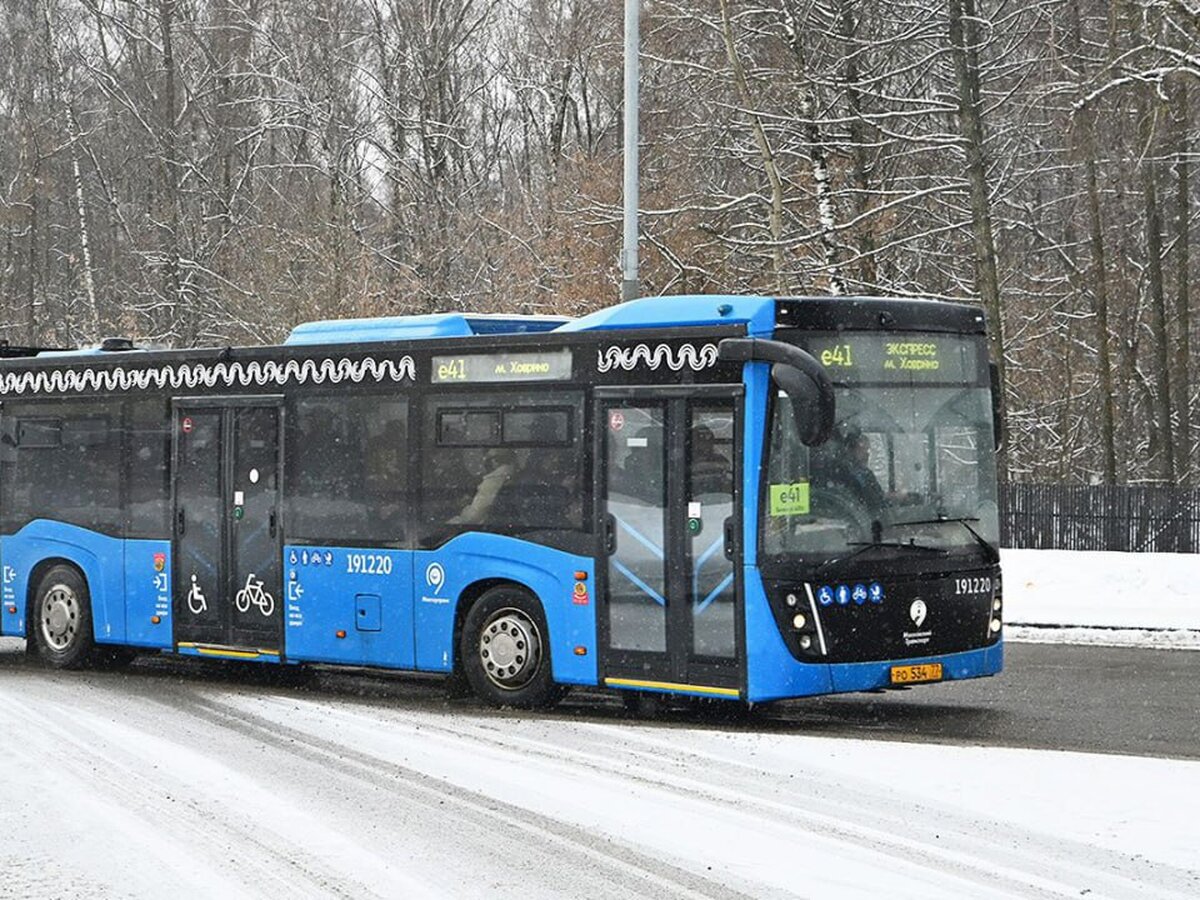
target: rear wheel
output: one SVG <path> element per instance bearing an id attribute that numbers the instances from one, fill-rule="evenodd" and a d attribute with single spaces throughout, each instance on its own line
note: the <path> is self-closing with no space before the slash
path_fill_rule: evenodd
<path id="1" fill-rule="evenodd" d="M 465 677 L 478 697 L 494 705 L 528 708 L 550 706 L 561 698 L 566 691 L 553 683 L 544 615 L 538 602 L 525 591 L 515 587 L 501 586 L 485 592 L 468 612 L 464 623 L 460 648 Z"/>
<path id="2" fill-rule="evenodd" d="M 87 663 L 94 646 L 89 594 L 86 582 L 78 570 L 66 565 L 55 565 L 42 576 L 35 594 L 30 622 L 30 634 L 36 644 L 38 656 L 51 666 L 58 668 L 78 668 Z"/>

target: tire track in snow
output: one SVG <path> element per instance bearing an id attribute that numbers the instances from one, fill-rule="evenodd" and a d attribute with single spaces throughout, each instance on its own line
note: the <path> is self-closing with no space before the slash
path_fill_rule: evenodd
<path id="1" fill-rule="evenodd" d="M 749 804 L 766 817 L 785 821 L 810 834 L 855 842 L 866 851 L 891 855 L 899 865 L 914 863 L 975 881 L 978 888 L 1003 889 L 1018 897 L 1077 897 L 1083 889 L 1089 896 L 1175 898 L 1192 900 L 1200 889 L 1200 873 L 1131 856 L 1116 861 L 1117 854 L 1046 833 L 1016 833 L 1013 825 L 971 817 L 926 801 L 927 806 L 908 807 L 900 815 L 895 804 L 881 803 L 877 787 L 865 782 L 863 789 L 847 784 L 840 773 L 834 785 L 811 779 L 795 784 L 789 779 L 790 802 L 780 802 L 765 786 L 762 778 L 773 774 L 741 760 L 701 753 L 676 741 L 655 740 L 642 732 L 625 733 L 596 726 L 584 726 L 591 739 L 586 750 L 568 748 L 558 743 L 501 733 L 495 725 L 458 726 L 425 722 L 423 728 L 438 728 L 454 740 L 471 739 L 513 749 L 522 756 L 539 755 L 549 764 L 561 764 L 567 756 L 588 771 L 605 770 L 617 778 L 631 779 L 688 797 L 703 796 L 728 809 L 742 812 Z M 737 776 L 717 786 L 712 779 L 693 777 L 670 771 L 695 769 L 697 761 L 719 766 L 724 779 L 736 772 Z M 913 820 L 933 823 L 939 844 L 897 836 L 912 831 Z M 980 846 L 981 819 L 1002 840 Z M 629 770 L 612 762 L 617 757 L 636 760 L 640 765 Z"/>
<path id="2" fill-rule="evenodd" d="M 39 898 L 53 898 L 86 897 L 90 900 L 116 900 L 130 895 L 123 893 L 112 893 L 104 886 L 88 878 L 86 873 L 75 870 L 62 860 L 38 855 L 27 855 L 19 856 L 5 855 L 0 863 L 0 900 L 35 900 Z M 69 888 L 64 884 L 68 879 L 69 875 Z"/>
<path id="3" fill-rule="evenodd" d="M 1132 857 L 1122 857 L 1079 842 L 1050 835 L 1018 832 L 1011 825 L 946 809 L 932 801 L 899 810 L 896 803 L 881 803 L 875 790 L 848 785 L 841 776 L 833 785 L 818 781 L 786 782 L 791 800 L 781 803 L 763 783 L 763 768 L 682 748 L 675 742 L 654 740 L 632 729 L 585 726 L 590 742 L 586 750 L 501 732 L 503 720 L 489 719 L 483 725 L 452 725 L 444 718 L 427 712 L 421 716 L 420 730 L 439 733 L 460 751 L 464 740 L 491 746 L 520 758 L 539 757 L 541 766 L 593 776 L 602 772 L 622 782 L 634 782 L 690 800 L 700 799 L 733 814 L 803 832 L 807 839 L 852 843 L 873 856 L 889 856 L 895 865 L 937 871 L 967 881 L 974 890 L 1000 891 L 1010 896 L 1058 898 L 1079 895 L 1081 888 L 1097 896 L 1195 897 L 1198 884 L 1197 873 Z M 345 721 L 379 729 L 379 717 L 306 700 Z M 681 774 L 700 763 L 710 769 L 719 764 L 722 782 Z M 914 821 L 927 822 L 938 843 L 901 836 L 912 833 Z M 981 828 L 998 836 L 994 842 L 981 842 Z M 407 712 L 401 724 L 412 728 L 413 716 Z"/>
<path id="4" fill-rule="evenodd" d="M 675 897 L 703 900 L 744 900 L 748 895 L 574 825 L 438 779 L 342 743 L 336 743 L 203 695 L 200 691 L 188 696 L 153 696 L 156 702 L 241 734 L 350 777 L 389 790 L 402 789 L 409 799 L 444 812 L 450 804 L 454 815 L 476 823 L 507 841 L 515 830 L 524 835 L 517 848 L 527 850 L 530 836 L 536 841 L 532 846 L 553 847 L 561 862 L 561 853 L 576 858 L 567 868 L 588 876 L 587 896 L 597 896 L 593 879 L 600 875 L 618 889 L 612 896 Z"/>
<path id="5" fill-rule="evenodd" d="M 69 729 L 24 702 L 10 700 L 6 711 L 28 721 L 29 733 L 52 738 L 37 747 L 36 764 L 63 775 L 69 773 L 81 788 L 104 793 L 109 807 L 142 822 L 181 835 L 181 841 L 198 857 L 208 858 L 209 869 L 197 871 L 197 884 L 209 882 L 210 891 L 199 890 L 202 896 L 220 896 L 228 887 L 212 889 L 232 873 L 242 885 L 242 895 L 252 892 L 264 895 L 355 898 L 378 897 L 367 885 L 349 880 L 344 872 L 323 871 L 309 859 L 297 853 L 294 847 L 262 827 L 259 820 L 250 821 L 227 807 L 215 808 L 181 784 L 163 784 L 147 777 L 147 760 L 126 761 L 127 748 L 113 741 L 114 730 L 129 736 L 129 746 L 145 750 L 147 741 L 157 740 L 157 736 L 116 723 L 106 722 L 79 707 L 72 713 Z M 58 892 L 42 896 L 81 896 L 74 890 L 65 893 Z M 143 852 L 151 856 L 157 847 L 147 846 Z"/>

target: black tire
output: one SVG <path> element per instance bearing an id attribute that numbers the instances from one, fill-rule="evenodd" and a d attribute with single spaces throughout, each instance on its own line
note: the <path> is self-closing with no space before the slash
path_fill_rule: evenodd
<path id="1" fill-rule="evenodd" d="M 120 646 L 99 645 L 94 649 L 90 660 L 92 667 L 104 671 L 117 671 L 124 670 L 134 662 L 138 655 L 137 651 L 132 648 Z"/>
<path id="2" fill-rule="evenodd" d="M 647 719 L 656 719 L 663 715 L 669 706 L 667 696 L 661 693 L 631 690 L 621 690 L 619 692 L 625 712 L 630 718 Z"/>
<path id="3" fill-rule="evenodd" d="M 42 576 L 35 593 L 27 622 L 29 639 L 33 641 L 39 658 L 53 668 L 70 669 L 79 668 L 89 663 L 94 647 L 90 597 L 86 582 L 78 570 L 71 566 L 59 564 L 52 567 Z"/>
<path id="4" fill-rule="evenodd" d="M 562 698 L 566 690 L 553 683 L 547 629 L 540 603 L 524 590 L 510 586 L 499 586 L 484 593 L 469 610 L 463 625 L 460 647 L 463 672 L 472 689 L 479 698 L 493 705 L 526 708 L 549 707 Z"/>

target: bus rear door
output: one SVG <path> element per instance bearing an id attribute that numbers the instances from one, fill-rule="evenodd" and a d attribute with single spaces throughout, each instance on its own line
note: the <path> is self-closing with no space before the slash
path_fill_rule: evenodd
<path id="1" fill-rule="evenodd" d="M 610 686 L 729 697 L 742 696 L 741 574 L 737 538 L 740 533 L 740 387 L 718 386 L 598 388 L 596 408 L 596 476 L 598 532 L 602 537 L 601 589 L 598 613 L 603 682 Z"/>
<path id="2" fill-rule="evenodd" d="M 274 398 L 239 398 L 235 400 L 176 400 L 174 406 L 174 585 L 175 643 L 181 648 L 209 645 L 244 649 L 266 657 L 278 656 L 281 649 L 283 612 L 280 530 L 280 402 Z"/>

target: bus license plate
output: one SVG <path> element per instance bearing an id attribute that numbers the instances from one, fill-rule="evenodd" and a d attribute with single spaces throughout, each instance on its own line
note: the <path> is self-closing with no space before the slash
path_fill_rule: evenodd
<path id="1" fill-rule="evenodd" d="M 911 684 L 927 682 L 940 681 L 943 676 L 942 663 L 937 663 L 897 666 L 890 667 L 890 679 L 892 684 Z"/>

